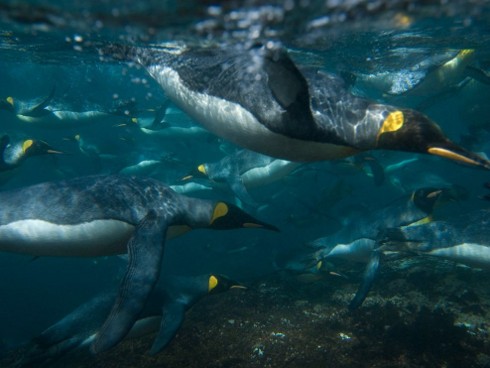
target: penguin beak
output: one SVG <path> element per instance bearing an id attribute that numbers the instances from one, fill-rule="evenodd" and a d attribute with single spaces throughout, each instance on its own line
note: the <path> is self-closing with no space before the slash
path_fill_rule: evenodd
<path id="1" fill-rule="evenodd" d="M 64 152 L 51 149 L 48 149 L 46 152 L 46 153 L 51 154 L 67 154 Z"/>
<path id="2" fill-rule="evenodd" d="M 188 174 L 181 179 L 181 181 L 184 181 L 189 180 L 195 178 L 204 178 L 208 179 L 204 165 L 201 164 L 196 168 L 189 172 L 189 174 Z"/>
<path id="3" fill-rule="evenodd" d="M 245 228 L 258 228 L 265 229 L 277 232 L 280 232 L 279 228 L 276 227 L 276 226 L 257 220 L 254 221 L 256 222 L 247 222 L 243 223 L 242 227 Z"/>
<path id="4" fill-rule="evenodd" d="M 490 169 L 490 161 L 474 153 L 470 152 L 450 141 L 437 124 L 431 121 L 428 117 L 417 111 L 409 109 L 402 109 L 391 112 L 384 121 L 378 134 L 378 147 L 380 148 L 400 150 L 423 153 L 439 156 L 465 164 L 482 167 L 486 169 Z"/>
<path id="5" fill-rule="evenodd" d="M 255 218 L 238 207 L 234 205 L 221 202 L 215 204 L 212 216 L 210 220 L 210 227 L 216 229 L 252 228 L 264 229 L 279 232 L 279 229 L 273 225 L 261 221 Z"/>
<path id="6" fill-rule="evenodd" d="M 232 289 L 245 289 L 243 290 L 249 289 L 245 286 L 241 285 L 233 285 L 229 288 Z"/>
<path id="7" fill-rule="evenodd" d="M 434 155 L 439 156 L 459 162 L 470 165 L 482 167 L 490 170 L 490 161 L 485 158 L 474 153 L 468 151 L 449 141 L 444 144 L 435 146 L 429 146 L 427 149 L 427 153 Z"/>

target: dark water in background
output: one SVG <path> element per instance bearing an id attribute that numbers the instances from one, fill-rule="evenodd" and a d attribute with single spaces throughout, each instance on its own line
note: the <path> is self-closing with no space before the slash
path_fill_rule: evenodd
<path id="1" fill-rule="evenodd" d="M 414 60 L 449 50 L 476 49 L 478 66 L 488 72 L 490 60 L 490 7 L 487 1 L 292 1 L 265 2 L 135 1 L 0 1 L 0 97 L 13 96 L 23 100 L 47 95 L 54 86 L 56 95 L 79 109 L 101 106 L 108 109 L 121 101 L 135 101 L 141 109 L 160 106 L 165 97 L 158 85 L 142 70 L 115 62 L 101 61 L 96 48 L 110 42 L 129 42 L 139 45 L 163 42 L 183 42 L 196 44 L 279 41 L 289 48 L 295 61 L 334 72 L 350 71 L 368 73 L 402 69 Z M 426 157 L 406 169 L 395 173 L 383 187 L 376 187 L 366 175 L 327 163 L 310 164 L 310 168 L 279 183 L 252 191 L 253 197 L 270 205 L 258 215 L 281 228 L 282 234 L 265 234 L 259 231 L 219 233 L 199 232 L 172 241 L 167 248 L 164 267 L 168 273 L 197 274 L 210 271 L 226 273 L 244 281 L 272 272 L 272 259 L 277 252 L 327 234 L 353 206 L 368 211 L 382 207 L 403 194 L 400 185 L 407 191 L 425 185 L 458 185 L 468 190 L 470 199 L 457 205 L 458 212 L 481 206 L 481 184 L 489 179 L 488 173 L 436 158 Z M 198 163 L 213 161 L 223 156 L 219 138 L 177 140 L 135 137 L 131 132 L 107 122 L 101 125 L 87 123 L 74 127 L 44 128 L 21 122 L 8 112 L 0 111 L 1 133 L 43 139 L 56 148 L 73 154 L 61 157 L 38 157 L 26 162 L 1 189 L 7 189 L 43 181 L 97 173 L 111 173 L 144 158 L 158 158 L 165 155 L 174 159 L 152 176 L 172 185 Z M 31 262 L 30 257 L 0 254 L 0 339 L 11 345 L 30 338 L 98 291 L 117 286 L 122 265 L 117 259 L 39 259 Z M 440 125 L 452 140 L 470 142 L 465 147 L 490 155 L 489 133 L 490 87 L 472 84 L 426 108 L 424 112 Z M 73 138 L 78 133 L 112 158 L 96 162 L 79 151 Z M 385 165 L 414 157 L 408 153 L 376 152 L 375 156 Z M 206 195 L 231 198 L 227 192 Z M 468 129 L 470 125 L 481 127 L 476 133 Z M 412 100 L 406 99 L 401 104 L 412 106 Z M 335 188 L 341 188 L 340 194 L 332 195 Z"/>

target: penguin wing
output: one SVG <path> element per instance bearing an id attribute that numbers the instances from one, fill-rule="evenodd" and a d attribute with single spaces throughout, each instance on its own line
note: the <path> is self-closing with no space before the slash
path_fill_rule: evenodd
<path id="1" fill-rule="evenodd" d="M 271 131 L 296 138 L 310 139 L 314 138 L 316 132 L 315 125 L 309 106 L 309 88 L 306 80 L 284 49 L 275 47 L 271 48 L 261 46 L 248 49 L 232 48 L 215 48 L 193 49 L 171 61 L 167 60 L 167 64 L 177 71 L 181 79 L 191 90 L 209 95 L 238 104 L 251 113 L 264 125 Z"/>
<path id="2" fill-rule="evenodd" d="M 78 307 L 59 321 L 44 331 L 37 337 L 34 340 L 37 344 L 46 348 L 66 340 L 76 337 L 81 342 L 91 335 L 95 333 L 98 327 L 102 324 L 109 313 L 116 293 L 104 293 L 92 299 Z"/>
<path id="3" fill-rule="evenodd" d="M 472 66 L 466 66 L 465 71 L 466 75 L 476 80 L 481 83 L 485 84 L 490 85 L 490 74 L 485 71 L 479 68 Z"/>
<path id="4" fill-rule="evenodd" d="M 367 164 L 369 167 L 371 171 L 373 178 L 373 180 L 376 186 L 381 186 L 383 183 L 385 179 L 385 174 L 383 166 L 374 158 L 370 157 L 366 157 L 363 162 Z"/>
<path id="5" fill-rule="evenodd" d="M 236 173 L 238 175 L 233 175 L 227 178 L 227 182 L 234 193 L 240 200 L 247 204 L 255 207 L 259 205 L 258 204 L 251 196 L 248 192 L 245 186 L 241 177 Z"/>
<path id="6" fill-rule="evenodd" d="M 104 351 L 114 346 L 122 340 L 130 330 L 141 312 L 151 291 L 158 280 L 166 235 L 169 224 L 166 216 L 158 216 L 155 210 L 150 210 L 145 217 L 138 225 L 127 246 L 129 258 L 128 267 L 119 290 L 117 298 L 107 319 L 98 332 L 95 340 L 91 348 L 92 352 L 96 353 Z"/>
<path id="7" fill-rule="evenodd" d="M 35 345 L 30 348 L 16 365 L 19 368 L 26 367 L 40 367 L 49 366 L 66 354 L 80 347 L 84 340 L 84 339 L 77 335 L 50 346 Z"/>
<path id="8" fill-rule="evenodd" d="M 370 259 L 365 269 L 362 281 L 354 297 L 349 305 L 349 310 L 354 310 L 361 306 L 363 302 L 367 296 L 371 288 L 380 265 L 380 252 L 376 251 L 373 251 Z"/>
<path id="9" fill-rule="evenodd" d="M 33 117 L 39 117 L 44 116 L 51 113 L 51 111 L 47 109 L 46 108 L 52 100 L 54 96 L 55 92 L 55 88 L 54 85 L 49 95 L 42 100 L 42 101 L 35 105 L 29 108 L 28 111 L 24 111 L 20 114 L 23 115 Z"/>
<path id="10" fill-rule="evenodd" d="M 170 342 L 173 338 L 182 324 L 185 316 L 186 306 L 180 303 L 172 303 L 168 305 L 164 305 L 162 313 L 162 318 L 161 322 L 160 329 L 155 339 L 149 354 L 154 355 L 158 353 L 164 349 Z"/>
<path id="11" fill-rule="evenodd" d="M 29 366 L 39 366 L 55 362 L 67 353 L 83 346 L 89 341 L 91 336 L 96 333 L 97 329 L 103 322 L 110 310 L 116 293 L 105 293 L 94 298 L 78 307 L 59 321 L 51 326 L 33 339 L 32 345 L 20 362 L 20 367 Z"/>

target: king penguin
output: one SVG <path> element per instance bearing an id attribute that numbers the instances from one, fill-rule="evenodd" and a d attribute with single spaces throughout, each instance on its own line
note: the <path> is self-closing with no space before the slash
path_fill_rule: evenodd
<path id="1" fill-rule="evenodd" d="M 40 155 L 49 154 L 62 154 L 62 152 L 54 149 L 48 144 L 42 140 L 29 139 L 14 141 L 12 142 L 10 137 L 7 135 L 3 135 L 0 139 L 0 172 L 13 169 L 21 165 L 27 158 Z"/>
<path id="2" fill-rule="evenodd" d="M 468 266 L 490 270 L 490 208 L 474 210 L 460 215 L 456 215 L 444 220 L 436 221 L 415 226 L 403 226 L 384 230 L 380 233 L 378 241 L 380 246 L 392 251 L 405 252 L 412 255 L 419 255 L 440 258 L 463 264 Z"/>
<path id="3" fill-rule="evenodd" d="M 248 189 L 269 184 L 274 182 L 284 177 L 300 166 L 300 163 L 278 159 L 247 150 L 240 150 L 235 153 L 227 156 L 216 162 L 201 164 L 187 176 L 182 179 L 185 180 L 203 177 L 208 179 L 217 184 L 226 184 L 241 201 L 252 206 L 256 206 L 257 202 L 248 194 Z"/>
<path id="4" fill-rule="evenodd" d="M 54 101 L 54 97 L 55 89 L 53 88 L 48 96 L 41 98 L 35 98 L 31 100 L 23 100 L 15 98 L 11 96 L 0 100 L 0 110 L 8 111 L 12 113 L 21 121 L 39 126 L 51 128 L 66 128 L 80 125 L 83 126 L 92 123 L 100 123 L 103 121 L 110 121 L 112 125 L 115 119 L 121 119 L 126 122 L 130 120 L 129 116 L 131 115 L 134 108 L 134 102 L 130 101 L 124 101 L 114 105 L 112 108 L 105 108 L 96 104 L 91 104 L 87 103 L 81 108 L 74 108 L 70 103 L 63 101 Z"/>
<path id="5" fill-rule="evenodd" d="M 174 236 L 195 228 L 226 229 L 249 227 L 277 230 L 277 228 L 257 220 L 235 206 L 224 203 L 187 197 L 178 194 L 160 182 L 152 179 L 118 176 L 88 176 L 64 181 L 43 183 L 15 190 L 0 192 L 0 251 L 22 253 L 37 256 L 98 256 L 128 253 L 128 267 L 111 312 L 98 332 L 91 347 L 94 353 L 104 351 L 114 346 L 127 334 L 138 317 L 159 276 L 166 237 Z"/>
<path id="6" fill-rule="evenodd" d="M 136 322 L 125 339 L 136 338 L 158 332 L 150 352 L 151 355 L 161 352 L 173 339 L 184 320 L 186 311 L 207 295 L 212 295 L 236 288 L 246 288 L 242 285 L 223 275 L 210 274 L 194 276 L 165 276 L 154 288 Z M 26 355 L 19 364 L 22 367 L 40 366 L 52 363 L 71 351 L 87 349 L 94 338 L 98 328 L 104 321 L 111 309 L 115 294 L 110 292 L 101 294 L 78 307 L 34 338 Z"/>
<path id="7" fill-rule="evenodd" d="M 490 169 L 489 161 L 456 145 L 447 138 L 439 127 L 426 116 L 416 111 L 378 103 L 355 96 L 348 92 L 340 78 L 316 69 L 298 68 L 284 48 L 268 43 L 251 47 L 177 47 L 143 48 L 119 45 L 108 46 L 101 52 L 118 59 L 131 60 L 144 66 L 152 77 L 160 84 L 169 99 L 203 126 L 215 134 L 245 148 L 271 156 L 293 161 L 312 161 L 342 158 L 363 151 L 375 149 L 387 149 L 431 154 Z"/>
<path id="8" fill-rule="evenodd" d="M 353 219 L 336 234 L 314 240 L 302 248 L 296 250 L 290 254 L 276 258 L 276 266 L 281 269 L 304 272 L 315 272 L 322 267 L 325 260 L 340 259 L 367 264 L 361 285 L 349 307 L 353 309 L 358 308 L 366 297 L 374 281 L 380 262 L 381 252 L 377 248 L 377 238 L 383 229 L 395 226 L 413 226 L 431 222 L 433 213 L 435 208 L 445 202 L 456 199 L 457 193 L 451 188 L 438 188 L 426 187 L 418 189 L 408 196 L 402 198 L 393 203 L 374 212 L 367 216 L 360 216 Z"/>

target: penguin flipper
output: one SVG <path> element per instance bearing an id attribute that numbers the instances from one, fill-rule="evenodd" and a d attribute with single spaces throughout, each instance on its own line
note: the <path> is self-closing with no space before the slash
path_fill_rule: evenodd
<path id="1" fill-rule="evenodd" d="M 110 313 L 105 322 L 98 332 L 95 340 L 91 347 L 92 353 L 98 353 L 109 349 L 121 341 L 132 327 L 142 310 L 149 295 L 157 281 L 159 276 L 168 223 L 164 216 L 158 216 L 154 210 L 150 210 L 145 217 L 138 225 L 132 237 L 128 243 L 128 251 L 129 259 L 127 271 L 124 277 L 115 302 Z"/>
<path id="2" fill-rule="evenodd" d="M 164 349 L 170 342 L 173 338 L 182 324 L 184 319 L 185 313 L 185 306 L 179 303 L 173 303 L 170 305 L 165 305 L 163 309 L 162 318 L 160 328 L 158 333 L 154 341 L 151 349 L 149 353 L 150 355 L 154 355 L 158 353 Z"/>
<path id="3" fill-rule="evenodd" d="M 35 117 L 40 117 L 48 114 L 52 112 L 46 109 L 46 108 L 49 104 L 53 98 L 55 93 L 55 86 L 53 86 L 49 95 L 42 100 L 41 102 L 34 106 L 30 108 L 28 112 L 21 114 L 26 116 Z"/>
<path id="4" fill-rule="evenodd" d="M 370 157 L 370 158 L 365 160 L 365 161 L 369 167 L 373 176 L 374 184 L 377 186 L 381 186 L 384 182 L 385 178 L 385 174 L 383 166 L 375 159 Z"/>
<path id="5" fill-rule="evenodd" d="M 70 352 L 80 347 L 83 341 L 79 336 L 74 336 L 74 337 L 61 341 L 51 346 L 46 347 L 39 345 L 33 345 L 15 365 L 17 368 L 40 367 L 46 367 L 50 366 L 57 361 Z"/>
<path id="6" fill-rule="evenodd" d="M 166 115 L 167 109 L 169 105 L 169 101 L 167 99 L 155 112 L 155 116 L 153 121 L 149 129 L 154 130 L 159 130 L 166 127 L 167 126 L 164 120 L 164 119 Z"/>
<path id="7" fill-rule="evenodd" d="M 266 49 L 265 68 L 267 72 L 268 80 L 268 85 L 276 99 L 283 108 L 288 109 L 300 100 L 309 99 L 309 94 L 308 85 L 304 77 L 283 48 L 276 49 Z"/>
<path id="8" fill-rule="evenodd" d="M 465 69 L 465 73 L 470 77 L 481 83 L 485 84 L 490 85 L 490 74 L 485 71 L 479 68 L 471 66 L 467 66 Z"/>
<path id="9" fill-rule="evenodd" d="M 231 189 L 238 198 L 243 202 L 251 206 L 256 207 L 258 206 L 258 204 L 251 196 L 248 192 L 243 182 L 239 176 L 228 179 L 227 181 Z"/>
<path id="10" fill-rule="evenodd" d="M 92 334 L 96 332 L 98 327 L 103 323 L 105 318 L 111 309 L 116 293 L 105 293 L 92 299 L 78 307 L 59 321 L 46 329 L 38 336 L 34 338 L 34 342 L 38 345 L 47 348 L 66 340 L 77 338 L 82 341 Z"/>
<path id="11" fill-rule="evenodd" d="M 352 300 L 349 305 L 349 310 L 354 310 L 361 306 L 366 297 L 370 290 L 374 281 L 376 274 L 379 268 L 380 258 L 380 252 L 377 251 L 373 251 L 370 259 L 366 267 L 361 284 L 358 289 L 355 296 Z"/>

